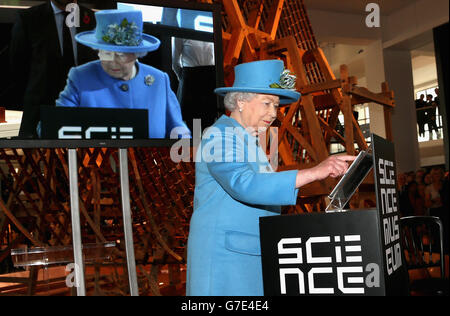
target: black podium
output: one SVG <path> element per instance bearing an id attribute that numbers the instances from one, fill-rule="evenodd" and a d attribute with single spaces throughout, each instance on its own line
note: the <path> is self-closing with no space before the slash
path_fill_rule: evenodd
<path id="1" fill-rule="evenodd" d="M 369 157 L 373 160 L 377 209 L 313 213 L 264 217 L 260 219 L 260 227 L 264 293 L 271 296 L 280 295 L 408 295 L 408 275 L 404 264 L 403 253 L 400 241 L 399 216 L 397 205 L 396 176 L 394 150 L 393 144 L 377 136 L 372 134 L 372 151 Z M 349 198 L 353 193 L 352 187 L 358 186 L 361 182 L 356 178 L 364 176 L 359 172 L 360 167 L 338 184 L 343 189 L 334 196 L 339 196 L 341 191 Z M 344 205 L 347 203 L 335 203 Z"/>

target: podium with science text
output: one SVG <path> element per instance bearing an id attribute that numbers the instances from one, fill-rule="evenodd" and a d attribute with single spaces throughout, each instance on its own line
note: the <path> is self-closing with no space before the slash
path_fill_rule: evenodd
<path id="1" fill-rule="evenodd" d="M 371 209 L 313 213 L 264 217 L 260 218 L 261 249 L 264 287 L 264 294 L 269 296 L 286 295 L 350 295 L 389 296 L 408 295 L 408 275 L 404 262 L 400 236 L 399 221 L 400 216 L 397 204 L 395 157 L 393 144 L 372 133 L 372 150 L 370 157 L 373 162 L 377 208 Z M 361 183 L 362 179 L 354 179 L 364 176 L 357 172 L 362 168 L 354 166 L 354 174 L 346 174 L 336 187 L 334 196 L 339 196 L 339 192 L 344 192 L 347 198 L 353 194 L 355 188 Z"/>

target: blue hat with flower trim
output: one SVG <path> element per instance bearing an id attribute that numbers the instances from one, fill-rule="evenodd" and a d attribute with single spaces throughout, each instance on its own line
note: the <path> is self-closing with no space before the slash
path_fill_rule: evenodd
<path id="1" fill-rule="evenodd" d="M 147 52 L 157 50 L 160 45 L 160 41 L 156 37 L 142 33 L 143 25 L 142 12 L 138 10 L 103 10 L 95 13 L 96 21 L 96 29 L 91 31 L 83 32 L 76 35 L 75 38 L 78 42 L 91 48 L 124 53 L 128 53 Z"/>
<path id="2" fill-rule="evenodd" d="M 280 99 L 280 104 L 287 104 L 295 102 L 299 99 L 301 94 L 295 90 L 296 76 L 288 70 L 284 68 L 284 63 L 280 60 L 263 60 L 240 64 L 235 67 L 235 80 L 232 87 L 228 87 L 218 88 L 213 91 L 222 96 L 229 92 L 246 92 L 266 94 L 277 95 Z"/>

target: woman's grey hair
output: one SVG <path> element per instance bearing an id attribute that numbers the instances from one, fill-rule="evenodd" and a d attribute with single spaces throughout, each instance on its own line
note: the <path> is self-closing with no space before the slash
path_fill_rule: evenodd
<path id="1" fill-rule="evenodd" d="M 248 102 L 250 101 L 257 96 L 257 93 L 243 92 L 228 92 L 225 96 L 224 101 L 224 105 L 227 110 L 231 111 L 231 112 L 235 110 L 237 106 L 239 101 L 243 101 Z"/>

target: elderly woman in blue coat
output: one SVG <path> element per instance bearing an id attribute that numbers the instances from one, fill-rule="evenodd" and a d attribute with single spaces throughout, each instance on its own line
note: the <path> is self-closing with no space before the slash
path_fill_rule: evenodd
<path id="1" fill-rule="evenodd" d="M 235 81 L 233 87 L 215 89 L 217 94 L 225 95 L 224 103 L 227 109 L 231 112 L 230 116 L 222 116 L 204 134 L 196 156 L 196 184 L 194 198 L 194 210 L 190 224 L 187 253 L 187 274 L 186 295 L 203 295 L 250 296 L 263 295 L 263 288 L 259 233 L 259 218 L 263 216 L 271 216 L 279 214 L 281 205 L 295 205 L 297 198 L 297 194 L 300 187 L 311 182 L 324 179 L 329 176 L 337 177 L 345 173 L 353 156 L 332 156 L 310 169 L 274 172 L 264 152 L 259 145 L 259 136 L 267 130 L 276 118 L 278 106 L 297 101 L 301 94 L 295 91 L 295 76 L 285 69 L 281 60 L 264 60 L 239 65 L 235 67 Z"/>
<path id="2" fill-rule="evenodd" d="M 180 106 L 175 95 L 171 89 L 168 75 L 158 69 L 138 62 L 137 58 L 159 48 L 160 41 L 155 37 L 142 33 L 142 12 L 137 10 L 106 10 L 96 12 L 96 30 L 76 34 L 75 38 L 79 43 L 98 50 L 99 60 L 73 68 L 69 72 L 67 84 L 56 102 L 56 106 L 78 107 L 115 108 L 142 109 L 148 110 L 149 127 L 149 138 L 190 137 L 190 132 L 182 119 Z"/>

